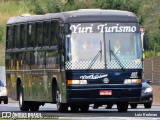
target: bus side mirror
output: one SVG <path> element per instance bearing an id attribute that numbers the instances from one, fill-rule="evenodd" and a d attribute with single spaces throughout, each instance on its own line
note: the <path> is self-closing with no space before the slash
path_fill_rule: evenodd
<path id="1" fill-rule="evenodd" d="M 148 50 L 148 45 L 149 47 L 148 43 L 149 45 L 149 38 L 147 34 L 144 34 L 143 39 L 143 48 L 144 50 Z"/>

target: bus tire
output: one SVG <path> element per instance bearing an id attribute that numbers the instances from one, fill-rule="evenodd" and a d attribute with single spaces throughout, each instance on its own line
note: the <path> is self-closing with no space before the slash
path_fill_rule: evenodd
<path id="1" fill-rule="evenodd" d="M 136 109 L 137 108 L 137 104 L 135 103 L 131 103 L 130 105 L 132 109 Z"/>
<path id="2" fill-rule="evenodd" d="M 36 104 L 32 104 L 30 107 L 30 111 L 38 111 L 39 109 L 39 105 L 35 103 Z"/>
<path id="3" fill-rule="evenodd" d="M 57 108 L 58 112 L 67 112 L 68 110 L 68 105 L 65 103 L 61 103 L 60 98 L 60 93 L 58 89 L 57 88 L 56 95 L 56 100 Z"/>
<path id="4" fill-rule="evenodd" d="M 79 108 L 81 107 L 74 105 L 76 104 L 72 104 L 71 106 L 70 104 L 71 111 L 74 112 L 79 112 Z"/>
<path id="5" fill-rule="evenodd" d="M 5 99 L 4 102 L 4 104 L 8 104 L 8 99 Z"/>
<path id="6" fill-rule="evenodd" d="M 112 109 L 113 105 L 113 103 L 109 103 L 109 105 L 108 103 L 106 109 Z"/>
<path id="7" fill-rule="evenodd" d="M 128 108 L 128 102 L 120 102 L 122 103 L 117 103 L 117 108 L 119 112 L 127 112 Z"/>
<path id="8" fill-rule="evenodd" d="M 98 104 L 94 104 L 93 107 L 93 109 L 98 109 L 99 105 Z"/>
<path id="9" fill-rule="evenodd" d="M 145 103 L 144 106 L 146 108 L 151 108 L 152 104 L 153 103 Z"/>
<path id="10" fill-rule="evenodd" d="M 87 112 L 89 109 L 89 104 L 85 104 L 80 106 L 80 111 L 83 112 Z"/>
<path id="11" fill-rule="evenodd" d="M 19 87 L 19 107 L 21 111 L 29 111 L 28 103 L 25 101 L 24 100 L 23 88 L 21 84 Z"/>

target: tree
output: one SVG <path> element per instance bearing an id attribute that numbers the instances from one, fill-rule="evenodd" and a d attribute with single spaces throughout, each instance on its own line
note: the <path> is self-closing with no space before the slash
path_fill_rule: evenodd
<path id="1" fill-rule="evenodd" d="M 139 12 L 139 11 L 141 4 L 141 0 L 95 0 L 95 5 L 97 8 L 106 9 L 112 9 L 121 10 L 125 10 L 130 11 L 136 14 L 140 13 Z"/>
<path id="2" fill-rule="evenodd" d="M 39 15 L 40 14 L 50 13 L 61 12 L 61 8 L 62 2 L 58 0 L 33 0 L 35 1 L 31 0 L 30 0 L 29 4 L 30 8 L 30 12 L 32 12 Z"/>
<path id="3" fill-rule="evenodd" d="M 64 2 L 63 0 L 33 0 L 35 1 L 31 0 L 30 0 L 29 5 L 30 6 L 31 6 L 30 12 L 32 12 L 36 14 L 40 14 L 51 13 L 60 12 L 73 10 L 80 9 L 92 8 L 94 7 L 93 3 L 95 2 L 93 1 L 88 2 L 77 0 L 68 0 Z"/>
<path id="4" fill-rule="evenodd" d="M 0 25 L 0 42 L 2 42 L 3 34 L 3 29 Z"/>

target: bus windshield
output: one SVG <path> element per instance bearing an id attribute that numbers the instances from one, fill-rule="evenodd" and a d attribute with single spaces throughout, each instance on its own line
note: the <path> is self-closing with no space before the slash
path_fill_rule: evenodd
<path id="1" fill-rule="evenodd" d="M 66 69 L 86 69 L 90 68 L 93 69 L 120 69 L 122 65 L 125 69 L 135 69 L 142 68 L 142 60 L 141 62 L 142 54 L 142 48 L 140 34 L 139 27 L 137 23 L 75 23 L 70 25 L 71 34 L 67 35 L 66 38 Z"/>

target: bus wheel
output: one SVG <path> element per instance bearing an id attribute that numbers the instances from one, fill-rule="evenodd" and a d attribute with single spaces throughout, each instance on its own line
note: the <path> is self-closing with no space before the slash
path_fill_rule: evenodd
<path id="1" fill-rule="evenodd" d="M 27 102 L 24 101 L 24 98 L 22 85 L 20 85 L 19 88 L 19 107 L 21 111 L 29 111 L 29 108 Z"/>
<path id="2" fill-rule="evenodd" d="M 136 104 L 133 103 L 131 104 L 130 105 L 132 109 L 136 109 L 137 108 L 137 104 L 135 103 Z"/>
<path id="3" fill-rule="evenodd" d="M 94 104 L 93 107 L 93 109 L 98 109 L 99 105 L 98 104 Z"/>
<path id="4" fill-rule="evenodd" d="M 30 111 L 38 111 L 39 109 L 39 105 L 35 103 L 35 105 L 32 104 L 30 107 Z"/>
<path id="5" fill-rule="evenodd" d="M 6 99 L 5 101 L 4 99 L 4 104 L 8 104 L 8 99 Z"/>
<path id="6" fill-rule="evenodd" d="M 112 109 L 113 105 L 113 103 L 109 103 L 109 105 L 108 103 L 106 109 Z"/>
<path id="7" fill-rule="evenodd" d="M 80 111 L 83 112 L 87 112 L 89 108 L 89 104 L 85 104 L 80 106 Z"/>
<path id="8" fill-rule="evenodd" d="M 67 112 L 68 110 L 68 105 L 65 103 L 61 103 L 60 98 L 60 93 L 58 89 L 56 93 L 56 98 L 57 110 L 60 112 Z"/>
<path id="9" fill-rule="evenodd" d="M 121 103 L 117 103 L 117 107 L 119 112 L 127 112 L 128 108 L 128 102 L 123 102 Z"/>
<path id="10" fill-rule="evenodd" d="M 152 103 L 145 103 L 144 106 L 146 108 L 151 108 L 152 107 Z"/>
<path id="11" fill-rule="evenodd" d="M 79 112 L 79 106 L 77 106 L 74 104 L 72 105 L 70 105 L 71 111 L 74 112 Z"/>

